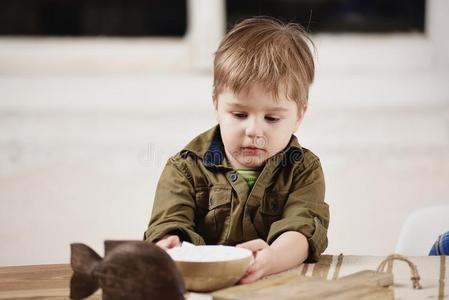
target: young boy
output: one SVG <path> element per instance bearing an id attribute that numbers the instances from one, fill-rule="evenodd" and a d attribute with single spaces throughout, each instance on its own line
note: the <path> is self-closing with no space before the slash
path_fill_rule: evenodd
<path id="1" fill-rule="evenodd" d="M 168 160 L 158 183 L 150 224 L 145 234 L 145 241 L 154 242 L 166 249 L 180 245 L 181 241 L 188 241 L 198 245 L 203 244 L 236 245 L 253 250 L 254 258 L 241 283 L 253 282 L 263 276 L 286 270 L 306 261 L 315 262 L 327 246 L 327 230 L 329 222 L 329 209 L 324 200 L 324 178 L 319 159 L 310 151 L 300 146 L 294 134 L 298 129 L 307 109 L 308 89 L 314 78 L 314 62 L 309 46 L 310 41 L 305 32 L 299 25 L 282 23 L 273 19 L 258 17 L 242 21 L 226 34 L 215 55 L 214 67 L 213 103 L 219 125 L 194 138 L 183 150 Z"/>

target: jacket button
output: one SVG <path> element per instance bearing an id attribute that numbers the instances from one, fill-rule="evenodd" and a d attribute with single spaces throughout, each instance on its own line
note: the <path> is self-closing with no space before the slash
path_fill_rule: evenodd
<path id="1" fill-rule="evenodd" d="M 279 208 L 279 206 L 277 202 L 273 201 L 271 203 L 271 208 L 272 210 L 277 212 Z"/>
<path id="2" fill-rule="evenodd" d="M 235 182 L 237 180 L 238 176 L 238 175 L 234 173 L 230 175 L 229 178 L 232 182 Z"/>
<path id="3" fill-rule="evenodd" d="M 213 203 L 213 199 L 214 198 L 210 197 L 208 203 L 209 201 L 209 205 L 212 205 Z"/>

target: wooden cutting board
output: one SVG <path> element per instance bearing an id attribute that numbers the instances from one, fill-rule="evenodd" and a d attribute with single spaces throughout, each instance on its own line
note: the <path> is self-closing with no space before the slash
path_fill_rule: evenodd
<path id="1" fill-rule="evenodd" d="M 318 299 L 355 300 L 394 299 L 394 293 L 391 287 L 393 284 L 393 275 L 390 273 L 380 273 L 373 271 L 363 271 L 335 280 L 327 280 L 286 273 L 250 284 L 242 285 L 229 288 L 218 291 L 212 294 L 214 300 L 251 299 L 258 299 L 262 300 L 275 299 L 295 299 L 307 300 Z"/>

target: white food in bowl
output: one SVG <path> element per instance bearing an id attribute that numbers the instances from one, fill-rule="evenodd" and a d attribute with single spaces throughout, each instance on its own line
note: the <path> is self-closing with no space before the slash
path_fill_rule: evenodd
<path id="1" fill-rule="evenodd" d="M 182 247 L 177 247 L 167 250 L 172 259 L 176 261 L 195 262 L 216 262 L 236 260 L 252 256 L 252 254 L 250 250 L 244 248 L 240 248 L 229 246 L 216 245 L 198 246 L 184 246 L 184 242 Z"/>

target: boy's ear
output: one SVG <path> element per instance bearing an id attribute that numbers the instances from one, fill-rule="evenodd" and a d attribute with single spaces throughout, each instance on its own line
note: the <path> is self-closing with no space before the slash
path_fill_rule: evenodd
<path id="1" fill-rule="evenodd" d="M 217 111 L 218 109 L 218 104 L 217 99 L 214 95 L 212 98 L 214 110 Z"/>
<path id="2" fill-rule="evenodd" d="M 213 97 L 213 105 L 215 114 L 215 118 L 218 123 L 218 102 L 216 98 L 217 97 Z"/>
<path id="3" fill-rule="evenodd" d="M 307 106 L 303 106 L 303 107 L 298 108 L 298 117 L 295 125 L 294 132 L 297 132 L 304 118 L 304 116 L 307 110 Z"/>

